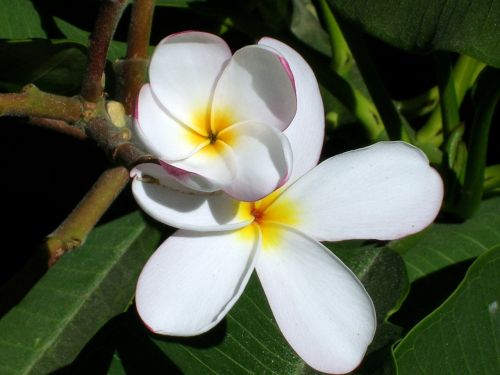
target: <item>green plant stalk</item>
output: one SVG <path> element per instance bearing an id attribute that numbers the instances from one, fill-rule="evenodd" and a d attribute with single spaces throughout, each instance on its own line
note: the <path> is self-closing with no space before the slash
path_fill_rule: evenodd
<path id="1" fill-rule="evenodd" d="M 452 72 L 452 63 L 449 53 L 445 52 L 436 52 L 435 57 L 436 72 L 440 101 L 441 117 L 443 126 L 442 129 L 445 143 L 447 141 L 452 131 L 460 122 L 459 111 Z"/>
<path id="2" fill-rule="evenodd" d="M 129 181 L 129 171 L 123 167 L 115 167 L 105 171 L 99 178 L 89 191 L 66 219 L 53 233 L 49 235 L 45 244 L 45 248 L 48 254 L 48 266 L 53 265 L 63 254 L 80 245 L 84 242 L 88 234 L 93 228 L 115 199 Z"/>
<path id="3" fill-rule="evenodd" d="M 95 103 L 102 99 L 103 95 L 103 76 L 109 47 L 116 28 L 124 9 L 129 2 L 126 0 L 101 0 L 101 4 L 99 10 L 94 28 L 90 38 L 87 67 L 82 82 L 81 95 L 86 101 Z"/>
<path id="4" fill-rule="evenodd" d="M 122 73 L 122 84 L 119 90 L 119 95 L 122 102 L 128 115 L 133 114 L 138 93 L 145 80 L 148 63 L 148 49 L 155 5 L 154 0 L 135 0 L 133 5 L 131 19 L 128 32 L 126 59 L 120 62 L 120 70 Z"/>
<path id="5" fill-rule="evenodd" d="M 437 85 L 427 91 L 413 98 L 396 102 L 396 106 L 403 115 L 408 118 L 415 118 L 423 116 L 427 114 L 433 110 L 439 102 L 439 91 Z"/>
<path id="6" fill-rule="evenodd" d="M 350 82 L 337 73 L 332 71 L 328 76 L 321 80 L 329 87 L 334 88 L 332 91 L 337 99 L 358 119 L 365 130 L 371 142 L 384 138 L 385 130 L 381 117 L 375 106 L 363 93 L 352 86 Z"/>
<path id="7" fill-rule="evenodd" d="M 466 93 L 472 86 L 476 80 L 479 74 L 486 65 L 486 64 L 465 55 L 461 55 L 457 61 L 453 70 L 453 77 L 455 84 L 455 89 L 457 101 L 457 106 L 460 107 Z M 440 146 L 443 142 L 441 115 L 441 107 L 436 107 L 422 128 L 417 133 L 417 141 L 420 143 L 430 143 L 436 146 Z"/>
<path id="8" fill-rule="evenodd" d="M 500 188 L 500 164 L 496 164 L 496 165 L 489 166 L 485 168 L 485 172 L 484 187 L 483 185 L 484 192 L 487 192 Z"/>
<path id="9" fill-rule="evenodd" d="M 319 0 L 319 4 L 328 33 L 332 54 L 331 66 L 336 72 L 342 75 L 348 72 L 353 62 L 352 56 L 345 39 L 335 18 L 326 1 L 327 0 Z"/>
<path id="10" fill-rule="evenodd" d="M 81 127 L 77 127 L 70 124 L 65 121 L 45 118 L 35 117 L 31 117 L 27 120 L 29 124 L 37 126 L 57 132 L 80 140 L 84 140 L 88 139 L 88 138 L 85 132 Z"/>
<path id="11" fill-rule="evenodd" d="M 405 127 L 403 120 L 396 108 L 394 103 L 390 97 L 380 76 L 377 71 L 369 53 L 362 33 L 348 22 L 340 17 L 338 17 L 338 22 L 360 72 L 368 90 L 382 119 L 386 131 L 390 140 L 400 140 L 411 141 L 409 133 Z"/>
<path id="12" fill-rule="evenodd" d="M 22 93 L 16 93 L 0 94 L 0 116 L 26 116 L 47 118 L 57 120 L 62 120 L 71 123 L 79 122 L 85 115 L 85 111 L 89 111 L 92 108 L 87 106 L 79 98 L 73 97 L 66 97 L 47 93 L 40 90 L 35 85 L 28 85 L 23 88 Z"/>
<path id="13" fill-rule="evenodd" d="M 489 132 L 494 112 L 500 96 L 500 70 L 487 68 L 490 70 L 484 72 L 479 81 L 476 89 L 475 98 L 478 104 L 475 109 L 468 146 L 468 155 L 463 185 L 460 198 L 456 210 L 458 215 L 465 219 L 470 218 L 478 208 L 482 197 L 485 175 L 485 171 Z"/>

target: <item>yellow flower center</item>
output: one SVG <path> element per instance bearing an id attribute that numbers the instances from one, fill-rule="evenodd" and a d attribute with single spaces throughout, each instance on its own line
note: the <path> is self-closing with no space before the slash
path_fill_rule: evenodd
<path id="1" fill-rule="evenodd" d="M 253 217 L 253 222 L 245 228 L 240 229 L 241 237 L 245 240 L 255 241 L 256 228 L 260 229 L 262 237 L 262 242 L 263 250 L 277 249 L 281 242 L 283 228 L 278 224 L 289 226 L 293 226 L 298 223 L 299 213 L 299 209 L 297 203 L 282 197 L 279 200 L 277 199 L 283 191 L 279 189 L 266 197 L 256 202 L 241 202 L 241 205 L 247 205 L 241 211 L 243 215 Z"/>

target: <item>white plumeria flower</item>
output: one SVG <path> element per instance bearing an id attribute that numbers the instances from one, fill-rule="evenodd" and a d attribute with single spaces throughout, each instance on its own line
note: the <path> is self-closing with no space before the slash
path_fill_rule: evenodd
<path id="1" fill-rule="evenodd" d="M 257 45 L 247 46 L 239 50 L 233 55 L 225 42 L 218 36 L 202 32 L 189 31 L 172 35 L 164 39 L 156 48 L 149 67 L 150 84 L 143 86 L 139 95 L 136 111 L 136 134 L 145 148 L 159 159 L 164 169 L 185 186 L 200 191 L 211 192 L 221 189 L 237 199 L 251 201 L 262 198 L 284 184 L 290 176 L 291 160 L 291 149 L 288 139 L 282 132 L 290 125 L 296 113 L 296 101 L 295 84 L 287 59 L 269 43 L 262 41 Z"/>
<path id="2" fill-rule="evenodd" d="M 158 165 L 144 163 L 134 171 L 133 192 L 139 204 L 163 223 L 181 228 L 166 240 L 148 261 L 139 278 L 136 293 L 137 310 L 147 326 L 155 333 L 179 336 L 188 336 L 200 334 L 212 328 L 224 317 L 241 295 L 255 267 L 278 325 L 286 339 L 301 358 L 313 368 L 328 373 L 348 373 L 359 365 L 375 333 L 376 317 L 372 302 L 359 280 L 336 256 L 318 241 L 334 241 L 352 239 L 368 239 L 391 240 L 420 231 L 434 220 L 442 203 L 443 187 L 441 179 L 420 150 L 403 142 L 381 142 L 369 147 L 345 153 L 328 159 L 295 181 L 257 202 L 236 201 L 221 193 L 194 195 L 164 174 Z M 314 155 L 309 161 L 311 169 L 315 163 Z"/>
<path id="3" fill-rule="evenodd" d="M 241 202 L 221 193 L 200 194 L 178 183 L 157 164 L 142 164 L 132 171 L 134 195 L 143 209 L 157 220 L 180 229 L 164 242 L 144 267 L 137 286 L 136 303 L 140 316 L 152 331 L 167 335 L 190 336 L 205 332 L 220 322 L 241 295 L 255 267 L 280 329 L 292 347 L 312 368 L 329 373 L 347 373 L 359 364 L 375 332 L 376 323 L 373 305 L 362 285 L 347 267 L 317 240 L 373 239 L 387 240 L 397 238 L 419 231 L 433 221 L 440 207 L 443 192 L 441 179 L 418 149 L 401 142 L 387 142 L 336 156 L 314 168 L 319 158 L 324 130 L 322 102 L 314 75 L 306 63 L 296 52 L 276 40 L 265 38 L 258 43 L 278 49 L 286 58 L 294 75 L 297 94 L 297 114 L 292 124 L 285 132 L 293 151 L 293 171 L 286 185 L 262 200 L 254 202 Z"/>

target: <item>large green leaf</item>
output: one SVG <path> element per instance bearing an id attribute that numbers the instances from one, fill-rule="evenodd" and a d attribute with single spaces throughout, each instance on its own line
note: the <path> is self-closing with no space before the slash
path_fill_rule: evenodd
<path id="1" fill-rule="evenodd" d="M 208 0 L 156 0 L 155 4 L 158 6 L 175 7 L 184 8 L 188 7 L 190 3 L 196 3 L 205 2 Z"/>
<path id="2" fill-rule="evenodd" d="M 389 243 L 390 247 L 401 254 L 407 266 L 409 277 L 412 282 L 419 278 L 453 264 L 472 259 L 493 248 L 500 245 L 500 196 L 482 202 L 479 210 L 473 217 L 464 223 L 456 224 L 434 224 L 423 232 Z"/>
<path id="3" fill-rule="evenodd" d="M 0 0 L 0 38 L 9 39 L 38 38 L 42 38 L 46 37 L 46 34 L 42 27 L 40 17 L 33 4 L 30 0 Z"/>
<path id="4" fill-rule="evenodd" d="M 436 310 L 416 326 L 403 340 L 397 347 L 394 353 L 398 369 L 400 374 L 423 374 L 427 375 L 456 374 L 482 374 L 487 375 L 500 373 L 500 317 L 499 310 L 500 288 L 500 246 L 497 246 L 477 259 L 469 269 L 464 280 L 453 294 Z"/>
<path id="5" fill-rule="evenodd" d="M 80 43 L 85 46 L 89 45 L 88 44 L 88 40 L 90 36 L 90 32 L 83 30 L 60 18 L 54 16 L 54 21 L 59 29 L 65 36 L 68 39 L 75 42 Z M 108 55 L 108 59 L 113 62 L 117 59 L 121 58 L 125 55 L 126 49 L 126 43 L 118 41 L 112 41 L 109 48 Z"/>
<path id="6" fill-rule="evenodd" d="M 166 338 L 159 336 L 153 336 L 154 342 L 168 357 L 171 362 L 167 363 L 156 362 L 158 367 L 148 369 L 149 373 L 170 371 L 186 374 L 293 374 L 316 373 L 305 364 L 293 351 L 283 338 L 274 320 L 263 291 L 257 278 L 254 274 L 241 298 L 223 321 L 215 328 L 204 335 L 193 338 Z M 373 297 L 380 324 L 398 306 L 408 287 L 404 265 L 398 254 L 383 248 L 340 248 L 333 245 L 336 249 L 336 253 L 357 273 L 369 292 L 373 292 Z M 118 348 L 118 352 L 122 351 L 145 359 L 149 363 L 156 361 L 151 349 L 144 350 L 146 344 L 137 336 L 127 338 L 132 346 L 125 350 Z M 387 344 L 387 337 L 392 342 L 399 332 L 382 324 L 374 344 L 368 351 L 374 351 Z M 130 355 L 126 356 L 114 357 L 110 370 L 115 374 L 121 373 L 122 363 L 133 360 Z M 375 292 L 382 284 L 384 292 Z M 124 340 L 119 340 L 122 346 Z"/>
<path id="7" fill-rule="evenodd" d="M 424 0 L 398 0 L 378 1 L 352 0 L 329 0 L 330 4 L 336 12 L 355 22 L 369 33 L 397 47 L 416 52 L 428 52 L 434 50 L 447 50 L 467 54 L 494 66 L 500 67 L 500 23 L 500 0 L 477 0 L 473 1 L 465 0 L 446 1 Z"/>
<path id="8" fill-rule="evenodd" d="M 159 243 L 160 235 L 157 229 L 146 223 L 140 213 L 133 213 L 96 229 L 92 232 L 84 246 L 64 256 L 40 281 L 21 302 L 0 320 L 0 374 L 46 374 L 70 363 L 96 331 L 111 318 L 125 310 L 133 297 L 137 277 L 144 263 Z"/>
<path id="9" fill-rule="evenodd" d="M 84 71 L 87 58 L 85 48 L 78 44 L 65 42 L 53 42 L 41 39 L 14 41 L 10 42 L 0 41 L 0 86 L 0 90 L 15 92 L 19 91 L 25 84 L 32 83 L 44 91 L 60 94 L 74 94 L 79 89 Z"/>

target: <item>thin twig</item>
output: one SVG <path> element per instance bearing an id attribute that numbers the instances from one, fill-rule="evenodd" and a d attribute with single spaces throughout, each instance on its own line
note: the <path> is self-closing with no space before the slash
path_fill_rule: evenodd
<path id="1" fill-rule="evenodd" d="M 129 181 L 129 171 L 123 167 L 115 167 L 105 171 L 99 178 L 89 191 L 66 219 L 53 233 L 49 235 L 45 245 L 46 250 L 48 254 L 48 266 L 53 265 L 63 254 L 84 242 L 88 234 L 93 228 L 115 199 Z"/>
<path id="2" fill-rule="evenodd" d="M 94 28 L 90 38 L 89 51 L 89 55 L 86 73 L 83 78 L 81 92 L 82 97 L 87 101 L 94 103 L 98 102 L 102 98 L 103 92 L 103 86 L 102 82 L 108 50 L 117 25 L 120 18 L 127 3 L 127 0 L 101 0 L 101 4 Z"/>

